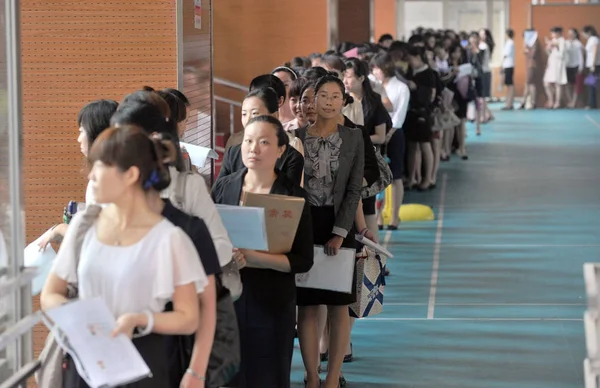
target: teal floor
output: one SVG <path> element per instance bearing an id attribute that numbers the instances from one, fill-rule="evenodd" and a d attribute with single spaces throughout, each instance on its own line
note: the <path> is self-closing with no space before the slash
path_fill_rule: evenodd
<path id="1" fill-rule="evenodd" d="M 352 337 L 355 361 L 342 368 L 349 387 L 371 388 L 400 387 L 436 388 L 440 387 L 475 388 L 571 388 L 583 386 L 582 367 L 585 351 L 582 316 L 585 306 L 582 266 L 584 262 L 600 261 L 600 112 L 539 110 L 535 111 L 496 112 L 496 120 L 483 127 L 483 136 L 477 137 L 469 124 L 468 149 L 470 161 L 455 159 L 442 165 L 437 189 L 427 193 L 408 193 L 405 203 L 428 203 L 441 218 L 432 222 L 403 224 L 399 231 L 381 233 L 382 240 L 390 233 L 388 248 L 396 255 L 388 263 L 392 273 L 385 288 L 384 313 L 357 322 Z M 300 353 L 296 348 L 292 375 L 293 387 L 302 387 L 303 368 Z"/>

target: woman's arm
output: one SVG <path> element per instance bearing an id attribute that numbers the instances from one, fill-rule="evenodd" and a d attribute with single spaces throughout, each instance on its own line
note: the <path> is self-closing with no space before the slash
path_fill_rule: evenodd
<path id="1" fill-rule="evenodd" d="M 383 124 L 377 125 L 375 128 L 375 134 L 371 135 L 370 138 L 373 144 L 383 144 L 385 143 L 386 135 L 386 125 L 384 122 Z"/>
<path id="2" fill-rule="evenodd" d="M 135 327 L 146 328 L 151 324 L 150 331 L 154 333 L 168 335 L 190 335 L 195 333 L 199 326 L 199 306 L 196 286 L 193 282 L 188 284 L 175 287 L 172 299 L 173 305 L 173 311 L 151 314 L 151 322 L 147 313 L 127 313 L 120 316 L 117 320 L 117 324 L 112 333 L 113 336 L 124 334 L 131 338 Z"/>
<path id="3" fill-rule="evenodd" d="M 361 133 L 355 132 L 356 146 L 353 151 L 353 164 L 350 169 L 350 173 L 346 184 L 346 188 L 343 199 L 337 213 L 334 227 L 332 233 L 345 239 L 353 224 L 357 206 L 361 196 L 365 159 L 364 144 Z"/>
<path id="4" fill-rule="evenodd" d="M 203 377 L 205 376 L 214 340 L 217 321 L 217 315 L 216 311 L 217 307 L 216 294 L 215 275 L 211 275 L 207 278 L 209 282 L 203 293 L 199 295 L 199 300 L 200 320 L 198 329 L 195 334 L 195 339 L 192 356 L 189 366 L 196 374 Z"/>
<path id="5" fill-rule="evenodd" d="M 46 249 L 47 245 L 53 242 L 60 243 L 63 239 L 68 229 L 68 224 L 62 223 L 53 226 L 42 235 L 40 240 L 38 243 L 41 252 Z"/>
<path id="6" fill-rule="evenodd" d="M 48 310 L 59 306 L 67 302 L 68 283 L 51 271 L 45 283 L 40 296 L 41 310 Z"/>

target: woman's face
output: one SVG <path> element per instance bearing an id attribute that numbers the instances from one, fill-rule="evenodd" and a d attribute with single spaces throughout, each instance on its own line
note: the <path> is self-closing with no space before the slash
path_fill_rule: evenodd
<path id="1" fill-rule="evenodd" d="M 385 77 L 383 72 L 379 67 L 375 66 L 373 66 L 372 73 L 379 82 L 381 82 L 383 81 Z"/>
<path id="2" fill-rule="evenodd" d="M 556 32 L 551 32 L 551 35 L 552 39 L 558 39 L 560 36 L 561 35 Z"/>
<path id="3" fill-rule="evenodd" d="M 478 36 L 472 35 L 469 39 L 469 43 L 474 47 L 478 47 L 480 43 L 480 36 Z"/>
<path id="4" fill-rule="evenodd" d="M 321 86 L 321 87 L 315 96 L 315 103 L 318 116 L 327 119 L 334 119 L 339 118 L 344 102 L 344 92 L 337 83 L 329 82 Z"/>
<path id="5" fill-rule="evenodd" d="M 571 28 L 568 32 L 568 36 L 570 40 L 574 40 L 576 37 L 574 32 Z"/>
<path id="6" fill-rule="evenodd" d="M 363 88 L 362 84 L 364 81 L 364 76 L 358 77 L 356 75 L 354 69 L 351 68 L 346 70 L 343 81 L 347 92 L 350 93 L 362 93 Z"/>
<path id="7" fill-rule="evenodd" d="M 306 89 L 302 95 L 301 102 L 301 111 L 304 118 L 311 124 L 315 122 L 317 117 L 317 113 L 316 109 L 315 102 L 314 88 L 311 87 Z"/>
<path id="8" fill-rule="evenodd" d="M 301 106 L 301 98 L 297 96 L 290 96 L 289 101 L 289 106 L 291 111 L 294 115 L 295 119 L 299 120 L 300 121 L 304 121 L 304 117 L 302 113 Z"/>
<path id="9" fill-rule="evenodd" d="M 138 184 L 139 176 L 139 169 L 133 166 L 126 171 L 120 171 L 118 167 L 114 166 L 109 166 L 100 161 L 96 161 L 93 165 L 92 169 L 88 176 L 93 194 L 93 196 L 98 203 L 113 203 L 124 197 L 124 195 Z"/>
<path id="10" fill-rule="evenodd" d="M 244 128 L 245 128 L 250 119 L 254 117 L 265 115 L 270 115 L 268 110 L 264 103 L 260 98 L 256 97 L 251 97 L 244 100 L 242 106 L 242 124 Z"/>
<path id="11" fill-rule="evenodd" d="M 422 60 L 419 56 L 415 56 L 409 55 L 408 58 L 409 66 L 414 70 L 419 68 L 423 66 L 423 62 Z"/>
<path id="12" fill-rule="evenodd" d="M 242 158 L 244 164 L 248 169 L 259 170 L 274 170 L 276 162 L 283 152 L 284 147 L 278 147 L 278 140 L 275 127 L 272 124 L 264 122 L 256 122 L 251 124 L 244 129 L 244 138 L 241 146 Z"/>
<path id="13" fill-rule="evenodd" d="M 83 126 L 82 125 L 79 129 L 79 135 L 77 139 L 77 141 L 80 145 L 80 150 L 83 155 L 87 157 L 89 149 L 89 141 L 86 130 L 85 130 Z"/>
<path id="14" fill-rule="evenodd" d="M 436 43 L 436 38 L 434 36 L 430 36 L 427 41 L 428 48 L 429 47 L 431 48 L 435 47 Z"/>
<path id="15" fill-rule="evenodd" d="M 482 30 L 479 30 L 479 36 L 481 40 L 485 42 L 486 40 L 486 31 L 484 29 L 480 29 Z"/>
<path id="16" fill-rule="evenodd" d="M 273 74 L 282 81 L 285 86 L 286 92 L 286 99 L 289 98 L 289 90 L 290 86 L 293 81 L 292 77 L 289 72 L 285 71 L 280 71 Z"/>
<path id="17" fill-rule="evenodd" d="M 462 55 L 461 49 L 457 47 L 452 53 L 451 56 L 454 61 L 460 60 Z"/>

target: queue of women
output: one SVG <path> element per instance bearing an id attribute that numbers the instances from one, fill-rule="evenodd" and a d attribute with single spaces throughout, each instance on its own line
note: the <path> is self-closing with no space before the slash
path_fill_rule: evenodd
<path id="1" fill-rule="evenodd" d="M 480 98 L 470 76 L 465 91 L 456 81 L 459 66 L 469 61 L 457 34 L 439 37 L 433 42 L 437 55 L 431 57 L 425 43 L 430 37 L 416 34 L 410 42 L 363 46 L 352 55 L 343 49 L 296 59 L 254 79 L 242 106 L 243 131 L 230 137 L 218 178 L 209 191 L 203 178 L 195 172 L 178 140 L 183 136 L 190 103 L 181 92 L 171 89 L 156 91 L 148 87 L 125 96 L 120 103 L 102 99 L 85 105 L 78 116 L 80 150 L 89 164 L 89 181 L 85 195 L 89 208 L 75 215 L 71 223 L 54 225 L 40 240 L 40 249 L 52 241 L 61 243 L 55 263 L 41 294 L 42 309 L 51 309 L 69 301 L 69 286 L 77 283 L 79 299 L 101 297 L 117 320 L 113 335 L 128 335 L 152 371 L 152 376 L 126 387 L 208 387 L 218 328 L 217 296 L 222 288 L 224 271 L 239 270 L 243 289 L 235 303 L 241 360 L 226 387 L 289 388 L 295 335 L 299 341 L 305 371 L 304 386 L 332 388 L 346 385 L 341 365 L 353 361 L 349 305 L 356 301 L 356 281 L 350 293 L 296 287 L 295 274 L 311 270 L 315 245 L 323 246 L 326 254 L 333 257 L 343 248 L 362 250 L 354 237 L 359 233 L 377 242 L 379 229 L 397 230 L 404 190 L 434 190 L 439 164 L 455 153 L 466 161 L 465 132 L 466 106 L 470 99 Z M 214 204 L 244 206 L 245 193 L 285 195 L 306 199 L 291 250 L 283 255 L 233 247 Z M 393 218 L 384 226 L 375 193 L 366 189 L 388 176 L 392 189 Z M 70 357 L 65 354 L 63 387 L 87 387 Z M 81 232 L 82 219 L 89 209 L 99 209 L 91 228 Z M 174 185 L 184 176 L 187 180 L 181 198 L 174 200 Z M 451 113 L 451 124 L 438 124 L 442 112 Z M 191 339 L 191 349 L 183 349 L 181 338 Z"/>

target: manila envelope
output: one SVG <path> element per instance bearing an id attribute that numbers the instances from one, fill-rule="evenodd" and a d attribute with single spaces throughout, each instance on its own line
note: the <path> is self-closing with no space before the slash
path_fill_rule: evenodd
<path id="1" fill-rule="evenodd" d="M 245 193 L 243 205 L 249 207 L 257 207 L 265 209 L 265 215 L 267 235 L 267 239 L 270 253 L 281 254 L 290 252 L 295 238 L 296 233 L 305 203 L 305 199 L 298 197 L 273 194 L 265 194 Z"/>

